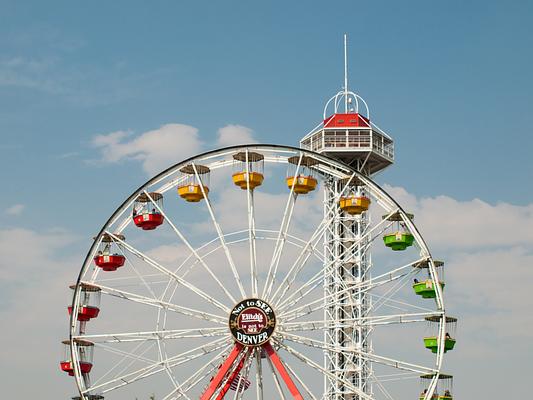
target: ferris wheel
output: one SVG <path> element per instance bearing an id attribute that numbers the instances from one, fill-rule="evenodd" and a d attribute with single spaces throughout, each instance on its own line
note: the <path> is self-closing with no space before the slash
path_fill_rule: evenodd
<path id="1" fill-rule="evenodd" d="M 333 399 L 394 399 L 405 390 L 405 382 L 424 376 L 428 396 L 437 393 L 443 356 L 455 343 L 451 326 L 456 320 L 444 315 L 442 262 L 434 261 L 412 219 L 388 194 L 366 176 L 336 160 L 302 149 L 269 145 L 251 145 L 217 150 L 193 157 L 151 179 L 128 198 L 106 222 L 91 247 L 74 289 L 70 334 L 61 368 L 75 377 L 82 399 L 132 398 L 122 393 L 156 393 L 158 399 L 286 398 Z M 336 188 L 335 198 L 326 198 L 317 188 Z M 409 340 L 415 325 L 423 326 L 415 341 Z M 363 261 L 368 263 L 364 280 L 358 275 Z M 354 221 L 365 221 L 365 231 L 356 231 Z M 342 232 L 342 246 L 328 243 Z M 374 340 L 360 344 L 360 336 Z M 341 371 L 330 367 L 341 362 Z M 427 354 L 416 351 L 425 346 Z"/>
<path id="2" fill-rule="evenodd" d="M 210 151 L 182 161 L 147 181 L 120 205 L 97 234 L 80 271 L 68 311 L 70 315 L 69 340 L 65 340 L 60 369 L 74 377 L 79 393 L 74 399 L 88 400 L 149 398 L 164 399 L 262 399 L 386 400 L 406 398 L 452 400 L 452 376 L 441 372 L 445 354 L 454 348 L 456 318 L 446 315 L 444 303 L 444 262 L 434 260 L 411 215 L 369 177 L 392 163 L 394 147 L 391 138 L 370 121 L 367 104 L 356 94 L 347 90 L 347 77 L 344 88 L 327 103 L 322 123 L 302 139 L 300 148 L 274 145 L 243 145 Z"/>

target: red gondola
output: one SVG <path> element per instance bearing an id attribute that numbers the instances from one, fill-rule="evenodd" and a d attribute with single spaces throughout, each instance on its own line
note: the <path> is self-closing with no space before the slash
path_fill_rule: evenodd
<path id="1" fill-rule="evenodd" d="M 78 321 L 87 321 L 98 316 L 100 310 L 99 305 L 100 305 L 101 291 L 99 287 L 93 285 L 81 283 L 80 286 L 80 305 L 78 308 Z M 68 312 L 70 316 L 72 313 L 72 306 L 68 306 Z M 76 285 L 72 285 L 69 287 L 73 290 L 76 290 Z"/>
<path id="2" fill-rule="evenodd" d="M 116 241 L 113 237 L 107 234 L 103 234 L 102 239 L 100 243 L 99 248 L 94 258 L 95 265 L 99 267 L 104 271 L 114 271 L 123 266 L 125 262 L 125 258 L 124 255 L 114 252 L 112 252 L 112 245 L 120 246 L 120 242 Z M 113 235 L 120 240 L 125 240 L 125 236 L 118 234 Z"/>
<path id="3" fill-rule="evenodd" d="M 86 374 L 90 372 L 93 366 L 92 362 L 93 356 L 94 344 L 91 342 L 79 339 L 74 339 L 74 346 L 78 353 L 79 365 L 80 370 L 82 374 Z M 71 358 L 70 345 L 70 340 L 66 340 L 62 342 L 64 350 L 64 354 L 62 360 L 60 363 L 60 369 L 65 372 L 70 376 L 74 376 L 74 366 Z"/>
<path id="4" fill-rule="evenodd" d="M 133 204 L 133 220 L 136 226 L 144 230 L 153 230 L 164 222 L 164 217 L 159 211 L 163 205 L 163 195 L 156 192 L 152 192 L 148 195 L 144 193 L 140 194 Z"/>

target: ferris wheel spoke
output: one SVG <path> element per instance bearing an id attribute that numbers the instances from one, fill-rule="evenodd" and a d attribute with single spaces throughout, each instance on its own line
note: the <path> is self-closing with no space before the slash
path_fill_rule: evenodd
<path id="1" fill-rule="evenodd" d="M 376 376 L 374 373 L 370 378 L 372 382 L 379 382 L 384 383 L 389 382 L 393 382 L 409 380 L 418 379 L 420 378 L 420 375 L 416 373 L 412 372 L 402 372 L 404 373 L 391 374 Z"/>
<path id="2" fill-rule="evenodd" d="M 372 289 L 400 279 L 411 273 L 417 271 L 412 266 L 426 258 L 425 258 L 420 258 L 413 262 L 410 262 L 399 267 L 393 269 L 388 272 L 378 275 L 358 284 L 358 288 L 368 287 L 368 289 Z M 403 272 L 407 270 L 407 272 Z"/>
<path id="3" fill-rule="evenodd" d="M 240 390 L 241 387 L 246 386 L 246 382 L 248 381 L 249 374 L 251 365 L 254 359 L 253 352 L 255 354 L 254 349 L 250 349 L 247 360 L 246 359 L 245 365 L 243 369 L 245 373 L 239 373 L 238 376 L 239 378 L 237 384 L 237 389 L 235 390 L 234 399 L 235 400 L 241 399 L 243 394 L 246 389 Z"/>
<path id="4" fill-rule="evenodd" d="M 364 358 L 369 361 L 381 364 L 398 369 L 401 369 L 414 372 L 421 374 L 433 374 L 437 372 L 437 370 L 411 363 L 401 361 L 386 357 L 380 356 L 375 354 L 362 351 L 354 347 L 339 347 L 331 346 L 320 341 L 297 335 L 286 333 L 279 333 L 279 336 L 286 340 L 310 347 L 338 353 L 342 353 L 348 351 Z"/>
<path id="5" fill-rule="evenodd" d="M 245 152 L 246 178 L 247 210 L 248 224 L 249 246 L 250 267 L 251 279 L 251 292 L 253 297 L 257 297 L 258 295 L 257 263 L 256 246 L 256 238 L 255 215 L 255 211 L 254 192 L 252 188 L 250 188 L 250 173 L 249 152 L 247 148 Z"/>
<path id="6" fill-rule="evenodd" d="M 236 267 L 232 256 L 226 243 L 224 235 L 220 226 L 215 216 L 210 200 L 207 195 L 207 192 L 204 185 L 202 180 L 199 175 L 197 168 L 194 162 L 191 164 L 194 171 L 195 177 L 200 186 L 201 191 L 210 216 L 214 227 L 218 235 L 220 242 L 222 246 L 231 270 L 240 292 L 241 296 L 245 299 L 246 295 L 243 285 Z"/>
<path id="7" fill-rule="evenodd" d="M 286 296 L 284 300 L 276 307 L 280 312 L 284 312 L 287 308 L 291 307 L 295 304 L 299 303 L 302 299 L 312 293 L 315 289 L 323 287 L 323 281 L 324 271 L 319 270 L 307 281 L 297 290 L 292 292 L 289 296 Z"/>
<path id="8" fill-rule="evenodd" d="M 276 297 L 277 293 L 282 290 L 279 301 L 281 301 L 296 279 L 298 274 L 303 268 L 310 254 L 305 254 L 308 245 L 318 237 L 319 239 L 330 224 L 334 217 L 333 215 L 331 218 L 322 220 L 323 226 L 318 227 L 308 243 L 302 250 L 300 254 L 279 286 L 273 297 Z M 347 249 L 339 254 L 331 261 L 324 266 L 324 268 L 328 268 L 340 260 L 347 254 L 351 254 L 355 250 L 359 244 L 363 241 L 382 225 L 386 223 L 382 220 L 358 239 Z M 301 293 L 302 287 L 300 289 L 288 297 L 284 299 L 282 304 L 287 302 L 296 293 Z M 336 206 L 336 200 L 332 203 Z M 396 211 L 394 211 L 389 214 L 391 215 Z M 296 270 L 295 274 L 292 270 Z"/>
<path id="9" fill-rule="evenodd" d="M 314 304 L 318 304 L 340 294 L 351 293 L 356 290 L 359 293 L 364 293 L 381 286 L 411 276 L 412 270 L 405 272 L 404 271 L 412 268 L 412 263 L 408 263 L 408 264 L 376 277 L 363 281 L 348 285 L 331 295 L 325 295 L 305 305 L 300 306 L 298 309 L 293 309 L 292 312 L 297 311 L 300 309 L 304 309 Z M 284 316 L 283 311 L 295 304 L 299 303 L 303 297 L 322 285 L 322 271 L 318 271 L 304 286 L 306 290 L 302 292 L 300 288 L 298 297 L 294 298 L 291 302 L 280 308 L 281 314 L 279 315 Z"/>
<path id="10" fill-rule="evenodd" d="M 373 400 L 370 396 L 366 394 L 346 379 L 340 378 L 306 356 L 281 341 L 277 339 L 274 339 L 276 344 L 298 359 L 312 369 L 318 370 L 318 371 L 332 379 L 334 379 L 341 383 L 345 385 L 346 388 L 352 391 L 356 394 L 362 399 L 367 400 Z"/>
<path id="11" fill-rule="evenodd" d="M 287 287 L 283 291 L 283 293 L 279 296 L 281 300 L 290 287 L 292 283 L 288 283 L 289 277 L 293 272 L 295 268 L 297 272 L 293 275 L 295 280 L 297 273 L 303 268 L 310 255 L 309 250 L 310 245 L 314 251 L 314 247 L 311 243 L 314 243 L 316 239 L 321 237 L 322 234 L 333 219 L 333 215 L 331 218 L 325 217 L 323 218 L 305 245 L 302 249 L 295 262 L 291 267 L 285 277 L 272 297 L 272 300 L 276 298 L 278 292 L 285 282 L 288 282 Z M 337 200 L 344 193 L 348 186 L 347 184 L 338 196 Z M 275 280 L 275 276 L 273 276 L 269 286 L 272 286 Z M 352 174 L 348 181 L 348 184 L 356 175 Z M 333 206 L 332 204 L 325 215 L 328 215 Z M 298 267 L 299 263 L 302 266 Z M 293 187 L 295 183 L 293 180 Z M 270 294 L 270 290 L 268 294 Z"/>
<path id="12" fill-rule="evenodd" d="M 106 393 L 128 384 L 135 382 L 166 370 L 166 367 L 173 367 L 182 364 L 211 353 L 220 349 L 227 345 L 229 341 L 227 338 L 222 338 L 197 347 L 167 359 L 158 361 L 152 364 L 136 370 L 114 378 L 103 383 L 86 388 L 84 393 L 104 388 L 101 393 Z"/>
<path id="13" fill-rule="evenodd" d="M 263 400 L 263 378 L 262 374 L 263 374 L 261 358 L 261 348 L 256 348 L 255 354 L 256 366 L 256 394 L 257 400 Z"/>
<path id="14" fill-rule="evenodd" d="M 176 226 L 168 216 L 162 209 L 152 198 L 149 193 L 145 189 L 144 193 L 150 199 L 159 212 L 163 215 L 165 221 L 170 225 L 172 229 L 178 237 L 185 245 L 198 261 L 215 281 L 228 297 L 233 304 L 237 302 L 231 294 L 226 287 L 213 272 L 208 266 L 205 261 L 198 253 L 195 249 Z"/>
<path id="15" fill-rule="evenodd" d="M 410 271 L 401 278 L 395 282 L 395 284 L 390 287 L 383 295 L 378 295 L 375 293 L 370 293 L 372 295 L 380 297 L 380 302 L 372 306 L 372 311 L 374 314 L 378 310 L 384 305 L 388 303 L 395 302 L 393 296 L 401 290 L 406 284 L 409 281 L 410 277 L 414 275 L 417 271 L 414 268 Z M 396 302 L 399 303 L 399 301 Z M 409 303 L 403 303 L 408 304 Z"/>
<path id="16" fill-rule="evenodd" d="M 227 335 L 227 327 L 209 327 L 207 328 L 184 329 L 172 330 L 162 330 L 139 332 L 117 333 L 73 336 L 73 339 L 80 339 L 89 340 L 95 343 L 116 343 L 140 341 L 170 339 L 193 338 L 198 338 L 213 337 Z"/>
<path id="17" fill-rule="evenodd" d="M 373 373 L 372 373 L 370 377 L 373 383 L 374 382 L 375 382 L 382 393 L 388 400 L 394 400 L 394 399 L 386 389 L 380 380 L 377 379 Z"/>
<path id="18" fill-rule="evenodd" d="M 400 314 L 376 316 L 374 315 L 366 317 L 356 318 L 343 318 L 332 321 L 321 320 L 297 322 L 284 322 L 282 332 L 315 331 L 321 331 L 325 329 L 330 329 L 336 327 L 370 327 L 382 325 L 387 325 L 413 323 L 426 322 L 426 318 L 433 317 L 438 317 L 443 315 L 443 313 L 439 311 L 431 311 L 433 312 L 415 313 L 404 313 Z"/>
<path id="19" fill-rule="evenodd" d="M 119 238 L 110 232 L 106 232 L 117 241 L 119 241 L 123 247 L 154 268 L 170 277 L 174 278 L 177 282 L 190 290 L 211 304 L 220 309 L 226 313 L 227 313 L 231 310 L 228 307 L 216 300 L 214 298 L 168 269 L 155 261 L 145 254 Z"/>
<path id="20" fill-rule="evenodd" d="M 233 356 L 230 356 L 220 368 L 215 377 L 211 381 L 208 387 L 201 397 L 200 400 L 223 398 L 229 389 L 231 383 L 230 380 L 234 378 L 242 368 L 250 354 L 250 349 L 235 345 Z"/>
<path id="21" fill-rule="evenodd" d="M 322 309 L 325 307 L 335 304 L 336 299 L 339 295 L 343 294 L 350 293 L 354 290 L 357 290 L 357 284 L 340 290 L 333 294 L 326 294 L 316 299 L 292 309 L 289 311 L 282 312 L 278 315 L 285 323 L 309 314 Z M 284 307 L 283 310 L 287 310 L 287 307 Z"/>
<path id="22" fill-rule="evenodd" d="M 227 319 L 228 318 L 206 312 L 174 304 L 136 294 L 119 289 L 109 287 L 94 283 L 91 284 L 100 288 L 103 294 L 107 294 L 108 295 L 158 308 L 175 312 L 189 317 L 223 324 L 227 324 Z"/>
<path id="23" fill-rule="evenodd" d="M 282 360 L 283 361 L 281 361 L 285 368 L 293 375 L 297 382 L 301 385 L 312 400 L 319 400 L 313 394 L 306 384 L 305 383 L 296 373 L 290 366 L 288 363 Z"/>
<path id="24" fill-rule="evenodd" d="M 315 248 L 320 244 L 320 240 L 328 225 L 328 220 L 322 220 L 322 221 L 301 250 L 297 258 L 283 278 L 272 296 L 272 299 L 276 305 L 281 301 L 295 280 L 299 272 L 303 269 L 311 255 L 315 252 Z"/>
<path id="25" fill-rule="evenodd" d="M 287 235 L 290 225 L 297 197 L 297 194 L 293 191 L 296 183 L 296 179 L 293 180 L 286 203 L 284 212 L 279 230 L 271 261 L 269 267 L 265 284 L 262 296 L 264 298 L 268 298 L 272 289 L 273 283 L 275 282 L 277 270 L 280 261 Z M 301 162 L 303 157 L 303 153 L 300 153 L 298 163 L 296 168 L 295 177 L 298 176 L 299 170 L 301 166 Z"/>
<path id="26" fill-rule="evenodd" d="M 286 398 L 282 389 L 282 387 L 273 365 L 272 362 L 268 356 L 267 358 L 267 362 L 271 371 L 272 376 L 276 387 L 280 396 L 280 400 L 286 400 Z"/>
<path id="27" fill-rule="evenodd" d="M 391 308 L 405 312 L 407 312 L 409 308 L 418 310 L 425 311 L 429 313 L 438 313 L 438 311 L 423 307 L 412 304 L 388 297 L 379 295 L 375 293 L 370 292 L 369 295 L 374 298 L 385 302 L 381 305 Z"/>
<path id="28" fill-rule="evenodd" d="M 170 364 L 166 364 L 160 365 L 159 364 L 167 362 L 168 360 L 159 363 L 155 366 L 148 368 L 140 373 L 136 370 L 133 374 L 137 373 L 138 376 L 130 377 L 128 373 L 127 379 L 123 377 L 117 380 L 122 381 L 111 388 L 109 388 L 102 390 L 102 393 L 106 393 L 145 378 L 152 376 L 161 372 L 166 371 L 170 368 L 184 363 L 200 357 L 207 354 L 209 354 L 205 352 L 201 352 L 184 360 L 174 361 Z M 219 349 L 224 346 L 218 346 L 215 350 Z M 93 390 L 97 387 L 93 387 L 88 390 Z"/>
<path id="29" fill-rule="evenodd" d="M 152 296 L 154 299 L 158 298 L 150 285 L 147 283 L 145 278 L 139 273 L 130 260 L 127 254 L 122 249 L 120 246 L 116 246 L 118 247 L 120 252 L 124 257 L 127 263 L 128 267 L 132 269 L 137 277 L 140 279 L 144 286 Z M 112 239 L 115 244 L 116 242 Z"/>
<path id="30" fill-rule="evenodd" d="M 100 376 L 96 381 L 92 383 L 93 386 L 97 385 L 109 376 L 116 370 L 118 371 L 114 377 L 120 376 L 132 366 L 136 361 L 136 359 L 129 360 L 129 363 L 125 363 L 125 361 L 130 359 L 123 358 L 116 363 L 107 372 Z M 145 341 L 146 342 L 141 342 L 132 349 L 131 352 L 135 352 L 139 351 L 142 346 L 147 343 L 149 344 L 143 351 L 139 353 L 139 356 L 143 356 L 149 351 L 153 349 L 155 345 L 155 341 L 150 343 Z M 123 368 L 119 370 L 117 369 L 123 364 L 127 364 Z"/>
<path id="31" fill-rule="evenodd" d="M 94 346 L 102 349 L 110 353 L 123 356 L 127 358 L 146 363 L 151 365 L 155 363 L 157 361 L 136 354 L 121 350 L 112 347 L 102 343 L 103 342 L 96 342 L 95 341 Z"/>
<path id="32" fill-rule="evenodd" d="M 323 284 L 323 271 L 318 271 L 305 283 L 301 287 L 278 306 L 281 316 L 286 309 L 298 303 L 306 296 L 318 288 L 322 288 Z M 397 274 L 401 271 L 411 266 L 410 264 L 390 272 L 377 277 L 348 286 L 336 293 L 340 294 L 356 290 L 359 292 L 364 292 L 376 287 L 392 282 L 403 277 L 406 274 Z M 319 299 L 314 301 L 315 303 L 321 300 L 326 300 L 329 296 L 324 296 Z M 293 299 L 289 301 L 290 297 Z"/>
<path id="33" fill-rule="evenodd" d="M 383 325 L 390 325 L 412 323 L 427 322 L 426 318 L 442 316 L 444 312 L 436 311 L 431 312 L 417 313 L 407 313 L 390 315 L 376 316 L 366 317 L 362 318 L 361 326 L 371 326 L 371 327 Z"/>
<path id="34" fill-rule="evenodd" d="M 213 373 L 219 366 L 219 360 L 225 357 L 228 353 L 231 345 L 227 345 L 222 351 L 218 353 L 197 371 L 189 377 L 183 380 L 180 385 L 163 398 L 163 400 L 177 399 L 183 397 L 187 392 L 193 388 L 200 382 L 205 379 Z M 209 367 L 212 367 L 207 370 L 205 370 Z"/>
<path id="35" fill-rule="evenodd" d="M 319 286 L 320 281 L 318 279 L 321 271 L 317 272 L 308 282 L 314 282 L 314 285 L 309 287 L 305 292 L 301 293 L 299 297 L 295 299 L 281 308 L 280 316 L 288 321 L 307 315 L 320 309 L 328 305 L 323 303 L 336 298 L 340 295 L 344 294 L 348 294 L 356 290 L 359 292 L 367 292 L 377 287 L 393 282 L 398 281 L 403 282 L 416 271 L 411 268 L 413 263 L 407 264 L 375 278 L 360 282 L 353 285 L 347 286 L 343 289 L 338 290 L 332 294 L 326 294 L 308 303 L 292 309 L 288 312 L 282 312 L 299 301 L 306 295 Z M 398 292 L 397 285 L 387 291 L 387 295 L 396 288 Z M 374 312 L 380 307 L 373 307 Z M 405 272 L 402 271 L 409 269 L 409 271 Z M 299 313 L 300 310 L 306 310 Z M 328 304 L 333 306 L 333 303 Z"/>

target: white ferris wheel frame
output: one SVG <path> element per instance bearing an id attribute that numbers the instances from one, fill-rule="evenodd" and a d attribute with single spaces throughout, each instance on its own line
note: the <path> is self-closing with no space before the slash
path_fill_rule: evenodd
<path id="1" fill-rule="evenodd" d="M 366 281 L 358 289 L 368 291 L 377 286 L 409 277 L 406 273 L 417 262 L 427 262 L 430 279 L 433 281 L 436 294 L 434 310 L 420 308 L 422 312 L 352 319 L 343 322 L 363 323 L 372 326 L 400 323 L 422 322 L 426 316 L 439 316 L 438 337 L 438 348 L 433 367 L 425 367 L 373 354 L 357 354 L 372 363 L 387 365 L 410 373 L 435 375 L 430 382 L 425 399 L 430 399 L 435 391 L 443 363 L 446 322 L 443 294 L 436 267 L 428 247 L 415 225 L 398 203 L 372 180 L 339 161 L 314 152 L 295 147 L 266 144 L 249 144 L 218 149 L 195 156 L 176 164 L 149 180 L 133 193 L 116 210 L 104 225 L 89 250 L 79 274 L 73 296 L 70 323 L 70 350 L 75 379 L 82 400 L 86 400 L 89 392 L 105 387 L 104 393 L 151 375 L 166 372 L 175 387 L 163 400 L 181 397 L 189 398 L 185 392 L 214 372 L 213 362 L 227 352 L 232 342 L 227 330 L 227 315 L 234 304 L 242 298 L 261 295 L 275 307 L 286 328 L 278 332 L 272 339 L 276 345 L 308 366 L 328 375 L 328 370 L 287 344 L 294 343 L 329 351 L 340 352 L 347 349 L 332 348 L 326 343 L 295 334 L 303 329 L 314 330 L 326 329 L 328 325 L 340 321 L 296 321 L 302 316 L 324 306 L 325 297 L 299 307 L 294 305 L 308 293 L 321 285 L 322 271 L 316 274 L 288 297 L 284 296 L 311 255 L 321 258 L 318 248 L 328 221 L 324 218 L 308 240 L 300 239 L 288 233 L 296 201 L 293 184 L 290 190 L 279 231 L 259 229 L 255 226 L 253 190 L 246 190 L 248 229 L 225 234 L 221 229 L 203 183 L 199 182 L 210 219 L 218 236 L 198 248 L 191 245 L 184 234 L 157 204 L 153 203 L 179 239 L 191 252 L 182 265 L 193 259 L 205 269 L 227 295 L 226 303 L 214 298 L 119 237 L 132 221 L 130 211 L 136 198 L 143 193 L 151 199 L 149 192 L 154 191 L 163 194 L 177 187 L 182 181 L 179 171 L 184 165 L 192 165 L 197 179 L 199 175 L 196 166 L 200 163 L 214 170 L 231 167 L 235 161 L 230 157 L 238 151 L 245 152 L 257 151 L 263 154 L 265 163 L 287 164 L 289 156 L 299 156 L 295 176 L 297 176 L 304 156 L 314 159 L 319 163 L 314 168 L 320 174 L 337 179 L 359 179 L 376 202 L 391 215 L 398 212 L 420 250 L 419 259 Z M 154 331 L 90 335 L 78 334 L 80 323 L 77 319 L 82 283 L 95 283 L 100 269 L 93 267 L 92 262 L 102 238 L 106 233 L 129 252 L 139 258 L 169 279 L 166 291 L 175 283 L 187 288 L 219 310 L 223 315 L 210 313 L 163 301 L 164 295 L 151 298 L 99 284 L 102 293 L 158 308 L 158 325 Z M 108 338 L 109 343 L 124 341 L 137 341 L 141 344 L 149 340 L 157 342 L 160 360 L 143 360 L 143 355 L 121 354 L 126 358 L 136 358 L 149 363 L 146 367 L 102 384 L 91 385 L 81 373 L 76 340 L 81 338 L 91 340 Z M 212 251 L 223 250 L 240 292 L 237 297 L 225 289 L 199 252 L 205 247 L 219 241 L 218 246 Z M 217 329 L 202 329 L 160 330 L 160 323 L 164 324 L 168 311 L 221 324 Z M 251 282 L 244 284 L 241 280 L 228 245 L 246 240 L 237 238 L 244 233 L 248 233 Z M 256 254 L 256 239 L 275 240 L 275 249 L 263 289 L 258 286 Z M 215 338 L 207 344 L 170 357 L 165 353 L 163 340 L 198 336 Z M 179 384 L 172 376 L 171 368 L 206 354 L 217 353 L 204 367 Z M 287 243 L 300 248 L 300 255 L 276 290 L 274 284 L 283 247 Z M 256 352 L 257 365 L 256 382 L 258 400 L 263 398 L 260 355 Z M 317 399 L 287 361 L 283 363 L 310 398 Z M 270 371 L 280 395 L 284 398 L 278 378 L 270 362 Z M 386 224 L 385 218 L 367 234 L 382 233 Z M 244 370 L 249 372 L 254 355 L 246 357 Z M 374 381 L 388 398 L 393 399 L 375 376 Z M 361 399 L 373 400 L 370 396 L 353 388 Z M 148 287 L 142 276 L 137 274 L 142 282 Z M 343 382 L 347 387 L 354 386 L 347 381 Z M 248 177 L 248 163 L 245 163 Z"/>

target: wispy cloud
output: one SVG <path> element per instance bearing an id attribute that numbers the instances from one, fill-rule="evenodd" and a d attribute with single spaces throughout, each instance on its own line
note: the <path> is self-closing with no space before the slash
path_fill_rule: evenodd
<path id="1" fill-rule="evenodd" d="M 100 161 L 106 163 L 116 163 L 126 160 L 135 160 L 140 161 L 145 172 L 149 174 L 154 174 L 188 156 L 199 152 L 203 145 L 198 135 L 198 130 L 191 126 L 180 124 L 167 124 L 157 129 L 145 132 L 135 137 L 132 132 L 120 131 L 95 136 L 92 141 L 92 145 L 100 149 L 101 155 Z"/>
<path id="2" fill-rule="evenodd" d="M 80 154 L 79 152 L 73 151 L 74 152 L 69 152 L 58 155 L 57 158 L 62 159 L 73 158 L 79 156 Z"/>
<path id="3" fill-rule="evenodd" d="M 5 210 L 5 214 L 13 216 L 16 216 L 21 214 L 25 208 L 25 205 L 21 204 L 16 204 L 10 207 L 9 207 Z"/>
<path id="4" fill-rule="evenodd" d="M 253 135 L 253 130 L 247 127 L 240 125 L 235 125 L 231 124 L 226 126 L 219 129 L 218 134 L 217 144 L 222 147 L 241 144 L 248 144 L 257 142 Z"/>
<path id="5" fill-rule="evenodd" d="M 533 301 L 523 293 L 533 286 L 533 231 L 533 204 L 519 206 L 507 203 L 501 203 L 493 205 L 478 199 L 462 201 L 446 196 L 418 198 L 400 187 L 385 186 L 386 190 L 392 194 L 407 211 L 414 213 L 417 227 L 421 230 L 435 257 L 445 260 L 445 275 L 450 284 L 446 286 L 445 297 L 450 307 L 450 312 L 463 314 L 466 318 L 461 324 L 466 331 L 465 338 L 469 343 L 478 340 L 474 347 L 479 349 L 483 344 L 486 353 L 500 340 L 518 339 L 528 337 L 533 329 L 533 318 L 529 311 L 533 306 Z M 490 330 L 491 334 L 483 339 L 478 339 L 478 332 L 484 329 Z"/>
<path id="6" fill-rule="evenodd" d="M 188 157 L 192 154 L 196 154 L 206 149 L 207 144 L 200 139 L 198 129 L 188 125 L 174 123 L 164 125 L 159 128 L 136 135 L 130 131 L 119 131 L 97 135 L 92 138 L 91 144 L 100 150 L 101 157 L 97 163 L 116 163 L 128 160 L 134 160 L 142 163 L 143 170 L 148 174 L 154 174 Z M 256 142 L 251 129 L 240 125 L 228 125 L 218 130 L 217 146 L 226 146 Z M 90 164 L 95 162 L 91 159 Z"/>

